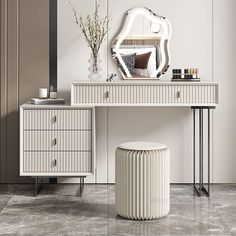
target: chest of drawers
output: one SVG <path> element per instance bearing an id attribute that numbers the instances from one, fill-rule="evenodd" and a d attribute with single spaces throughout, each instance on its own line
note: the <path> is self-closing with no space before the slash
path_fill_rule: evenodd
<path id="1" fill-rule="evenodd" d="M 20 107 L 20 176 L 85 176 L 94 173 L 95 159 L 94 154 L 95 144 L 94 133 L 95 135 L 94 109 L 90 107 L 78 108 L 80 107 L 62 106 L 39 106 L 25 104 Z"/>

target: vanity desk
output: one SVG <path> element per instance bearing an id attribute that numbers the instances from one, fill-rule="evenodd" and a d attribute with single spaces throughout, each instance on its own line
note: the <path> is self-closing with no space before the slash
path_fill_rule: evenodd
<path id="1" fill-rule="evenodd" d="M 162 106 L 186 106 L 192 108 L 193 112 L 193 136 L 194 143 L 193 148 L 194 158 L 193 165 L 194 181 L 193 179 L 194 188 L 200 197 L 203 192 L 209 195 L 210 175 L 210 110 L 216 107 L 219 103 L 219 84 L 214 82 L 175 82 L 153 81 L 127 81 L 113 82 L 77 81 L 72 83 L 71 92 L 71 105 L 37 105 L 25 104 L 20 107 L 20 175 L 35 177 L 37 182 L 39 177 L 53 177 L 62 176 L 67 177 L 72 176 L 81 178 L 80 194 L 82 191 L 84 177 L 94 173 L 94 169 L 96 165 L 95 126 L 95 107 L 100 106 L 151 106 L 155 107 Z M 203 132 L 204 124 L 203 114 L 204 110 L 208 110 L 208 189 L 204 188 L 203 177 Z M 196 110 L 199 110 L 199 146 L 199 180 L 197 184 L 195 182 L 195 140 L 196 142 L 195 122 Z M 38 192 L 38 185 L 36 185 L 36 195 Z"/>
<path id="2" fill-rule="evenodd" d="M 199 197 L 203 194 L 209 197 L 210 191 L 210 170 L 211 142 L 210 138 L 211 130 L 211 109 L 214 109 L 219 103 L 219 84 L 215 82 L 201 81 L 203 82 L 195 82 L 191 81 L 187 82 L 153 81 L 154 80 L 144 81 L 146 80 L 138 81 L 123 80 L 115 82 L 100 82 L 76 81 L 72 83 L 71 92 L 71 104 L 73 107 L 90 106 L 96 107 L 97 106 L 152 106 L 156 107 L 160 106 L 179 107 L 183 106 L 191 108 L 193 111 L 193 180 L 194 190 Z M 207 169 L 208 175 L 207 188 L 205 188 L 203 174 L 204 156 L 204 135 L 203 135 L 205 126 L 207 129 L 207 142 L 208 164 Z M 199 164 L 199 181 L 195 182 L 196 176 L 196 144 L 198 144 Z M 199 118 L 198 130 L 199 128 L 198 136 L 196 130 L 196 111 L 198 111 Z M 203 115 L 204 111 L 207 111 L 207 125 L 204 125 L 204 120 Z"/>

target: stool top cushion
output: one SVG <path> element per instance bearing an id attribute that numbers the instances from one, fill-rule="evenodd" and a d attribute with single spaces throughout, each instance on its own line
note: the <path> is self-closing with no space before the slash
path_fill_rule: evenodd
<path id="1" fill-rule="evenodd" d="M 164 144 L 152 142 L 128 142 L 126 143 L 120 144 L 118 147 L 118 148 L 130 150 L 145 151 L 156 150 L 165 149 L 168 147 Z"/>

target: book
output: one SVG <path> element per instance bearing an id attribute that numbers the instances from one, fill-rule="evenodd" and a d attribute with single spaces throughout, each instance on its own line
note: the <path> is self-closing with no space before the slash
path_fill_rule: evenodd
<path id="1" fill-rule="evenodd" d="M 31 104 L 38 105 L 53 105 L 57 104 L 57 105 L 61 104 L 65 104 L 65 99 L 61 98 L 52 99 L 50 98 L 43 99 L 37 98 L 31 98 L 30 101 Z"/>

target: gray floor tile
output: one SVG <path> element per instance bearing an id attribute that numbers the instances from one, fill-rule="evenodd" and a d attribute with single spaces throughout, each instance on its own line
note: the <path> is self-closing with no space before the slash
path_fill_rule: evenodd
<path id="1" fill-rule="evenodd" d="M 2 210 L 7 204 L 11 197 L 11 195 L 0 195 L 0 213 Z"/>
<path id="2" fill-rule="evenodd" d="M 30 196 L 34 196 L 35 185 L 33 184 L 10 184 L 8 185 L 4 184 L 0 184 L 0 196 L 3 195 L 19 195 Z"/>
<path id="3" fill-rule="evenodd" d="M 231 232 L 235 234 L 236 236 L 236 205 L 230 205 L 229 203 L 223 204 L 224 203 L 220 204 L 213 205 L 218 213 L 219 215 L 225 223 Z"/>
<path id="4" fill-rule="evenodd" d="M 211 189 L 211 194 L 210 201 L 214 204 L 220 204 L 224 203 L 225 204 L 236 205 L 236 185 L 225 185 L 222 184 L 218 185 L 213 185 Z"/>
<path id="5" fill-rule="evenodd" d="M 193 190 L 193 186 L 191 185 L 171 185 L 170 197 L 172 205 L 173 204 L 195 204 L 199 203 L 200 204 L 207 203 L 205 204 L 209 203 L 209 198 L 205 197 L 206 196 L 199 197 L 195 196 Z"/>
<path id="6" fill-rule="evenodd" d="M 53 196 L 49 197 L 44 195 L 36 198 L 34 197 L 16 196 L 12 197 L 7 206 L 0 214 L 0 234 L 11 233 L 19 233 L 23 235 L 32 233 L 37 234 L 46 234 L 44 235 L 55 234 L 64 235 L 68 232 L 76 234 L 86 235 L 87 233 L 94 234 L 99 234 L 107 232 L 108 226 L 107 221 L 108 217 L 107 210 L 107 204 L 100 204 L 95 201 L 91 202 L 85 199 L 81 199 L 76 197 L 62 196 Z"/>
<path id="7" fill-rule="evenodd" d="M 235 236 L 236 234 L 236 185 L 234 184 L 221 184 L 217 185 L 213 185 L 212 188 L 212 193 L 210 199 L 210 200 L 218 213 L 229 229 Z"/>
<path id="8" fill-rule="evenodd" d="M 135 221 L 122 219 L 121 217 L 117 217 L 113 204 L 110 208 L 109 227 L 110 235 L 162 235 L 225 235 L 231 235 L 231 234 L 227 227 L 211 204 L 201 204 L 197 203 L 196 205 L 184 204 L 171 204 L 171 208 L 170 212 L 167 217 L 162 218 L 157 220 L 149 221 Z"/>
<path id="9" fill-rule="evenodd" d="M 4 187 L 0 185 L 0 209 L 2 208 L 0 215 L 0 235 L 99 235 L 143 235 L 141 236 L 168 235 L 232 235 L 230 229 L 236 236 L 236 202 L 234 199 L 236 195 L 236 185 L 224 186 L 215 186 L 212 189 L 212 197 L 209 199 L 205 197 L 200 198 L 193 195 L 192 186 L 186 185 L 171 185 L 171 209 L 168 216 L 158 220 L 148 221 L 138 221 L 126 220 L 116 215 L 115 208 L 115 189 L 114 185 L 86 185 L 82 197 L 77 197 L 78 185 L 64 184 L 56 185 L 44 185 L 43 189 L 38 197 L 34 197 L 34 185 L 10 185 Z"/>

